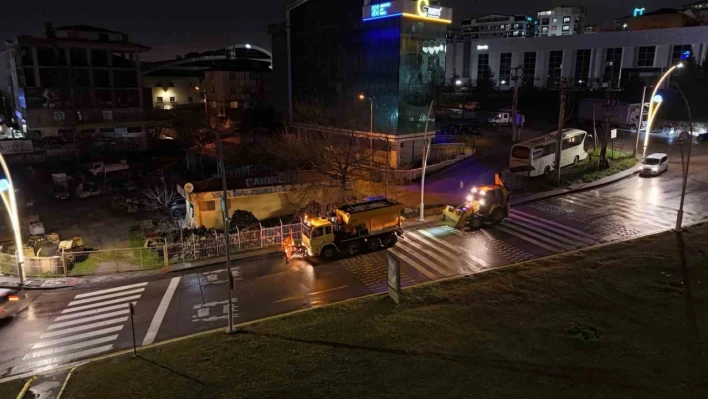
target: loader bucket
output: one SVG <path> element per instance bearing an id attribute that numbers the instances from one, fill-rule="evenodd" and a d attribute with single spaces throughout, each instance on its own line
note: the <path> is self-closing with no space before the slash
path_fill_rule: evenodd
<path id="1" fill-rule="evenodd" d="M 460 227 L 457 225 L 461 224 L 462 218 L 464 214 L 455 208 L 448 205 L 443 211 L 442 217 L 442 221 L 447 224 L 453 227 Z"/>

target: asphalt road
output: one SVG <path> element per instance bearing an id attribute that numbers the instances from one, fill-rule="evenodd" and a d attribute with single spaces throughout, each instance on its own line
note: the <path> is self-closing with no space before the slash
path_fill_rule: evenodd
<path id="1" fill-rule="evenodd" d="M 388 253 L 400 260 L 402 285 L 406 286 L 447 277 L 478 272 L 508 264 L 608 242 L 623 240 L 673 228 L 680 198 L 680 155 L 671 142 L 657 142 L 652 151 L 668 152 L 672 158 L 668 173 L 652 178 L 633 177 L 603 188 L 567 195 L 516 207 L 502 225 L 475 231 L 458 230 L 438 223 L 406 231 L 405 236 L 394 248 L 317 265 L 305 259 L 295 259 L 287 265 L 279 254 L 236 261 L 232 271 L 235 281 L 233 296 L 234 323 L 239 323 L 385 291 Z M 29 305 L 15 318 L 0 322 L 0 377 L 54 369 L 62 365 L 132 347 L 133 340 L 129 304 L 135 307 L 135 336 L 138 345 L 148 344 L 207 330 L 225 327 L 228 307 L 226 271 L 223 264 L 175 274 L 146 276 L 143 280 L 94 287 L 90 289 L 43 292 L 29 292 Z M 696 145 L 686 199 L 684 220 L 687 225 L 708 220 L 708 146 Z"/>

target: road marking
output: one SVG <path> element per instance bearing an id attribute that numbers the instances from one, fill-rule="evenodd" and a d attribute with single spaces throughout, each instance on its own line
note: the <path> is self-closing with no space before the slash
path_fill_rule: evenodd
<path id="1" fill-rule="evenodd" d="M 83 312 L 73 313 L 61 316 L 56 317 L 54 321 L 59 321 L 72 319 L 86 316 L 93 315 L 114 310 L 128 308 L 129 303 L 124 303 L 120 304 L 97 309 L 90 310 Z M 133 305 L 137 304 L 133 301 Z"/>
<path id="2" fill-rule="evenodd" d="M 167 311 L 171 300 L 177 288 L 181 277 L 174 277 L 170 282 L 168 287 L 156 311 L 142 344 L 143 346 L 148 345 L 154 342 L 157 333 Z"/>
<path id="3" fill-rule="evenodd" d="M 511 213 L 517 214 L 531 219 L 535 219 L 543 223 L 548 225 L 552 225 L 568 231 L 572 232 L 579 236 L 582 236 L 594 241 L 594 242 L 598 242 L 597 238 L 590 234 L 578 229 L 573 228 L 563 224 L 536 216 L 516 209 L 512 209 Z"/>
<path id="4" fill-rule="evenodd" d="M 454 274 L 454 271 L 447 270 L 442 268 L 438 266 L 433 262 L 419 254 L 415 250 L 415 246 L 411 243 L 407 242 L 399 241 L 399 244 L 406 248 L 409 244 L 413 249 L 408 248 L 408 252 L 407 253 L 420 261 L 443 276 L 450 276 Z M 444 263 L 448 263 L 446 260 Z"/>
<path id="5" fill-rule="evenodd" d="M 423 274 L 433 280 L 437 279 L 437 276 L 436 276 L 421 265 L 411 259 L 404 254 L 396 248 L 394 247 L 388 249 L 395 255 L 409 264 Z"/>
<path id="6" fill-rule="evenodd" d="M 62 330 L 45 333 L 39 336 L 40 339 L 51 338 L 58 336 L 80 331 L 89 330 L 98 327 L 102 327 L 127 321 L 129 317 L 128 316 L 94 323 L 66 329 Z"/>
<path id="7" fill-rule="evenodd" d="M 127 295 L 137 294 L 143 292 L 146 288 L 138 288 L 140 289 L 135 289 L 128 291 L 121 292 L 109 294 L 101 296 L 83 299 L 71 301 L 68 306 L 72 306 L 109 299 Z"/>
<path id="8" fill-rule="evenodd" d="M 414 246 L 422 251 L 426 251 L 426 254 L 432 257 L 437 260 L 443 264 L 447 264 L 451 260 L 455 263 L 460 264 L 459 260 L 455 256 L 448 253 L 437 248 L 413 234 L 410 234 L 406 237 L 413 239 L 407 242 L 399 241 Z M 425 245 L 434 250 L 438 250 L 441 254 L 445 255 L 448 259 L 444 257 L 439 255 L 434 252 L 423 247 Z"/>
<path id="9" fill-rule="evenodd" d="M 59 323 L 54 323 L 48 327 L 49 330 L 56 329 L 73 325 L 85 323 L 98 320 L 105 319 L 117 316 L 129 314 L 129 309 L 121 310 L 109 313 L 102 314 L 78 319 Z"/>
<path id="10" fill-rule="evenodd" d="M 451 249 L 455 252 L 461 255 L 465 254 L 471 258 L 475 262 L 485 268 L 489 268 L 490 266 L 487 262 L 480 258 L 472 254 L 468 251 L 462 248 L 456 246 L 438 238 L 431 233 L 424 230 L 419 230 L 412 233 L 414 234 L 419 233 L 429 238 L 434 241 Z"/>
<path id="11" fill-rule="evenodd" d="M 511 235 L 515 236 L 524 240 L 532 243 L 538 246 L 548 250 L 554 253 L 563 252 L 563 249 L 554 248 L 539 241 L 533 239 L 525 235 L 499 225 L 494 227 L 501 231 Z"/>
<path id="12" fill-rule="evenodd" d="M 88 297 L 104 294 L 131 289 L 132 288 L 144 287 L 149 283 L 147 282 L 138 283 L 130 285 L 95 291 L 76 295 L 73 299 L 78 299 Z"/>
<path id="13" fill-rule="evenodd" d="M 22 360 L 29 360 L 38 358 L 59 353 L 92 346 L 103 343 L 110 342 L 118 338 L 119 334 L 114 334 L 116 335 L 112 335 L 91 340 L 81 342 L 69 345 L 59 347 L 30 353 L 24 356 Z"/>
<path id="14" fill-rule="evenodd" d="M 122 325 L 112 327 L 76 335 L 58 339 L 38 342 L 37 344 L 33 345 L 31 349 L 37 349 L 73 341 L 97 336 L 120 331 L 124 327 Z"/>
<path id="15" fill-rule="evenodd" d="M 309 293 L 306 295 L 312 296 L 327 292 L 333 291 L 346 288 L 350 285 L 343 285 L 345 286 L 341 286 L 328 289 L 315 292 Z M 304 295 L 294 295 L 296 296 L 292 296 L 278 300 L 277 300 L 272 303 L 279 303 L 288 301 L 296 299 L 301 299 L 305 297 Z"/>
<path id="16" fill-rule="evenodd" d="M 551 227 L 536 223 L 519 218 L 515 216 L 512 216 L 505 220 L 505 225 L 511 224 L 517 226 L 518 229 L 525 229 L 530 232 L 536 232 L 537 238 L 542 239 L 546 236 L 550 238 L 567 244 L 571 246 L 571 249 L 576 246 L 584 246 L 589 244 L 584 241 L 576 241 L 566 236 L 563 232 L 555 234 L 546 229 L 551 229 Z M 552 240 L 551 243 L 555 244 Z M 558 245 L 564 245 L 559 243 Z"/>
<path id="17" fill-rule="evenodd" d="M 47 366 L 58 363 L 64 363 L 72 360 L 81 358 L 94 356 L 101 353 L 109 351 L 113 348 L 113 345 L 111 344 L 82 351 L 47 359 L 29 363 L 19 367 L 19 368 L 26 369 L 24 368 L 31 369 Z"/>
<path id="18" fill-rule="evenodd" d="M 107 305 L 114 304 L 122 302 L 126 302 L 134 301 L 140 298 L 141 295 L 135 295 L 130 297 L 120 298 L 116 299 L 98 303 L 96 303 L 69 308 L 62 310 L 62 314 L 68 313 L 72 313 L 81 310 L 90 309 Z"/>

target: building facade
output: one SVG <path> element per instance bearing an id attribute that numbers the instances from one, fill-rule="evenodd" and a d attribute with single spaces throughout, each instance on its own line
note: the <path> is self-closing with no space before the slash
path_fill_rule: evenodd
<path id="1" fill-rule="evenodd" d="M 263 106 L 269 100 L 270 84 L 272 71 L 269 64 L 259 62 L 245 63 L 241 62 L 235 65 L 226 65 L 215 67 L 205 71 L 204 84 L 207 108 L 207 118 L 211 127 L 237 128 L 240 121 L 244 120 L 243 115 L 250 109 Z"/>
<path id="2" fill-rule="evenodd" d="M 542 37 L 549 36 L 565 36 L 582 34 L 584 30 L 586 15 L 585 9 L 579 7 L 558 7 L 548 10 L 539 11 L 537 15 L 538 25 L 538 35 Z"/>
<path id="3" fill-rule="evenodd" d="M 189 54 L 183 58 L 161 62 L 153 63 L 144 69 L 142 80 L 143 87 L 151 92 L 151 100 L 152 108 L 158 110 L 173 110 L 185 107 L 205 107 L 205 98 L 207 90 L 216 90 L 213 84 L 207 89 L 205 79 L 207 71 L 223 69 L 236 68 L 243 64 L 261 66 L 267 70 L 271 68 L 272 60 L 271 53 L 257 46 L 246 44 L 235 44 L 219 50 Z"/>
<path id="4" fill-rule="evenodd" d="M 95 133 L 144 134 L 144 130 L 140 123 L 144 118 L 144 102 L 140 84 L 140 53 L 146 51 L 147 47 L 130 42 L 124 33 L 88 26 L 70 26 L 54 28 L 48 23 L 44 37 L 20 36 L 10 45 L 10 67 L 15 108 L 14 113 L 18 125 L 32 137 L 46 137 L 69 136 L 77 134 L 91 135 Z"/>
<path id="5" fill-rule="evenodd" d="M 590 88 L 616 87 L 624 80 L 633 75 L 647 81 L 659 76 L 664 70 L 677 63 L 688 51 L 699 63 L 704 60 L 708 51 L 708 26 L 633 31 L 603 32 L 587 35 L 574 35 L 566 37 L 539 37 L 521 41 L 506 38 L 478 41 L 470 48 L 467 62 L 459 56 L 465 52 L 455 49 L 449 49 L 448 54 L 456 53 L 456 67 L 448 66 L 448 77 L 452 77 L 455 71 L 464 71 L 465 61 L 469 66 L 469 75 L 461 77 L 474 81 L 482 67 L 490 66 L 501 87 L 500 76 L 510 67 L 521 66 L 521 78 L 514 84 L 531 84 L 541 87 L 556 86 L 561 78 L 574 81 L 574 86 Z M 506 87 L 515 87 L 513 83 Z"/>
<path id="6" fill-rule="evenodd" d="M 535 36 L 536 25 L 533 17 L 525 15 L 505 15 L 494 14 L 476 18 L 462 20 L 461 28 L 463 35 L 473 40 L 508 37 L 522 38 Z"/>
<path id="7" fill-rule="evenodd" d="M 298 104 L 314 102 L 352 108 L 366 114 L 360 126 L 360 134 L 373 136 L 385 151 L 390 144 L 395 166 L 419 160 L 422 153 L 423 139 L 429 106 L 436 97 L 436 87 L 444 83 L 447 45 L 446 39 L 447 29 L 452 20 L 452 10 L 432 0 L 398 0 L 385 2 L 366 0 L 299 0 L 289 7 L 286 14 L 289 76 L 289 110 L 293 123 L 299 123 L 295 108 Z M 369 105 L 374 110 L 369 120 Z M 359 101 L 359 95 L 368 100 Z"/>

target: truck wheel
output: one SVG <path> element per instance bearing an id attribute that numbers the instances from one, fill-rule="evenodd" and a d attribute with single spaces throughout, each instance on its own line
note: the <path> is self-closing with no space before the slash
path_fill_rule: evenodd
<path id="1" fill-rule="evenodd" d="M 385 248 L 389 248 L 394 246 L 397 242 L 397 237 L 394 235 L 396 234 L 390 234 L 385 237 L 384 236 L 383 244 Z"/>
<path id="2" fill-rule="evenodd" d="M 551 173 L 551 168 L 548 164 L 544 169 L 544 175 L 547 175 Z"/>
<path id="3" fill-rule="evenodd" d="M 495 224 L 501 224 L 504 220 L 506 217 L 506 211 L 502 208 L 497 208 L 492 212 L 491 217 L 491 221 Z"/>
<path id="4" fill-rule="evenodd" d="M 367 247 L 370 252 L 373 252 L 381 248 L 381 243 L 379 238 L 373 237 L 375 238 L 370 238 L 367 243 Z"/>
<path id="5" fill-rule="evenodd" d="M 321 252 L 322 256 L 326 259 L 333 259 L 336 253 L 333 247 L 332 246 L 328 246 L 321 250 Z"/>
<path id="6" fill-rule="evenodd" d="M 574 157 L 573 164 L 577 164 L 580 160 L 579 156 L 575 155 L 577 156 Z"/>

